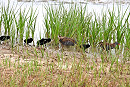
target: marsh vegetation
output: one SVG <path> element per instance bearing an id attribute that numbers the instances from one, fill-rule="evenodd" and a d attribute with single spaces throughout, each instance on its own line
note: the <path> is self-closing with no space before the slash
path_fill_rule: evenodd
<path id="1" fill-rule="evenodd" d="M 119 4 L 117 14 L 116 13 L 113 5 L 113 10 L 108 9 L 102 12 L 101 16 L 96 15 L 94 11 L 89 13 L 86 4 L 85 6 L 73 4 L 69 5 L 71 9 L 67 9 L 62 3 L 58 6 L 47 5 L 43 6 L 46 10 L 46 15 L 43 15 L 44 19 L 45 31 L 44 36 L 47 38 L 51 38 L 52 40 L 46 47 L 42 46 L 38 48 L 35 46 L 34 40 L 32 46 L 25 46 L 23 43 L 23 37 L 25 36 L 26 39 L 31 38 L 35 39 L 35 35 L 36 25 L 38 18 L 37 9 L 35 10 L 30 6 L 29 10 L 23 9 L 16 7 L 10 7 L 10 3 L 8 3 L 8 6 L 1 5 L 0 10 L 0 35 L 10 35 L 10 41 L 6 41 L 0 44 L 0 84 L 2 87 L 6 86 L 7 87 L 21 86 L 23 87 L 30 86 L 28 87 L 45 86 L 64 86 L 64 87 L 68 86 L 77 87 L 82 86 L 80 87 L 91 86 L 114 86 L 112 87 L 121 86 L 128 87 L 130 84 L 130 72 L 129 68 L 130 62 L 130 20 L 129 22 L 130 14 L 129 9 L 130 9 L 129 5 L 122 14 L 120 11 L 122 7 Z M 58 35 L 67 37 L 72 38 L 77 42 L 77 50 L 69 50 L 59 51 L 59 42 Z M 109 43 L 116 42 L 116 41 L 122 45 L 116 47 L 116 49 L 108 51 L 101 50 L 98 43 L 101 41 L 105 41 Z M 86 49 L 87 53 L 80 48 L 79 45 L 89 43 L 91 47 L 88 49 Z M 111 52 L 114 51 L 114 53 Z"/>

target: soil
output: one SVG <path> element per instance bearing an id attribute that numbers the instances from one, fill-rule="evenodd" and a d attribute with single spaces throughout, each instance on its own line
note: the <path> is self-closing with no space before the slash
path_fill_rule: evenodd
<path id="1" fill-rule="evenodd" d="M 43 48 L 37 47 L 39 48 L 32 46 L 22 46 L 24 47 L 20 46 L 14 47 L 13 52 L 12 49 L 9 45 L 2 44 L 1 46 L 0 44 L 0 60 L 7 59 L 5 58 L 10 58 L 11 61 L 16 61 L 17 58 L 18 60 L 19 58 L 20 62 L 28 61 L 36 58 L 42 60 L 40 59 L 46 60 L 44 59 L 51 58 L 57 60 L 58 55 L 61 57 L 63 54 L 63 58 L 70 58 L 74 57 L 78 59 L 80 59 L 83 55 L 83 53 L 78 51 L 72 50 L 65 50 L 63 51 L 58 49 L 60 48 L 44 48 L 44 50 L 41 49 Z M 84 55 L 85 57 L 90 58 L 88 57 L 94 58 L 94 55 L 88 52 L 85 52 Z M 43 54 L 44 52 L 44 56 L 43 57 L 41 52 L 43 51 L 44 51 Z M 37 51 L 37 56 L 36 54 Z"/>
<path id="2" fill-rule="evenodd" d="M 2 62 L 3 59 L 8 59 L 6 58 L 10 59 L 11 62 L 14 62 L 19 60 L 20 62 L 21 63 L 29 61 L 36 59 L 40 62 L 44 63 L 43 64 L 47 61 L 48 61 L 48 60 L 52 62 L 52 61 L 56 61 L 57 63 L 58 59 L 62 60 L 63 58 L 64 62 L 66 60 L 70 62 L 70 64 L 72 60 L 73 62 L 73 59 L 77 59 L 75 60 L 80 61 L 81 57 L 82 59 L 83 57 L 86 62 L 88 58 L 92 60 L 90 62 L 94 61 L 97 62 L 101 62 L 101 54 L 96 52 L 92 52 L 92 49 L 90 52 L 91 47 L 86 50 L 86 52 L 82 52 L 80 49 L 80 51 L 74 50 L 74 48 L 73 46 L 71 50 L 67 48 L 63 50 L 61 48 L 59 51 L 59 47 L 53 47 L 53 49 L 50 45 L 50 47 L 45 47 L 44 49 L 40 47 L 28 46 L 15 46 L 12 52 L 12 48 L 8 45 L 3 44 L 1 45 L 0 46 L 0 61 Z M 122 58 L 121 54 L 120 56 L 119 54 L 118 57 Z M 105 55 L 107 54 L 102 54 L 107 57 L 109 57 Z"/>

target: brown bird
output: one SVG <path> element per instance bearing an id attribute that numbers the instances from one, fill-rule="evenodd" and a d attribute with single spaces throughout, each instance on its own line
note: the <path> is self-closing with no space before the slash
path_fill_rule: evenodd
<path id="1" fill-rule="evenodd" d="M 58 36 L 60 42 L 63 48 L 64 44 L 66 46 L 73 46 L 78 43 L 73 39 L 66 37 Z M 88 48 L 91 46 L 88 44 L 84 44 L 80 45 L 80 49 L 81 48 L 83 47 L 84 51 L 87 47 Z"/>
<path id="2" fill-rule="evenodd" d="M 99 42 L 99 46 L 104 49 L 106 49 L 106 51 L 111 50 L 109 49 L 113 49 L 117 46 L 115 45 L 121 45 L 117 42 L 113 43 L 111 43 Z"/>
<path id="3" fill-rule="evenodd" d="M 63 45 L 68 46 L 74 46 L 77 42 L 74 40 L 70 38 L 66 37 L 58 36 L 59 40 L 62 45 L 63 47 Z"/>

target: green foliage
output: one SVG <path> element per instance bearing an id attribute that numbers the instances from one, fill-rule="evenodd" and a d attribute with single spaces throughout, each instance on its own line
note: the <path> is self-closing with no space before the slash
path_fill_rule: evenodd
<path id="1" fill-rule="evenodd" d="M 45 17 L 44 23 L 47 29 L 46 36 L 54 39 L 55 46 L 58 44 L 58 40 L 57 36 L 59 35 L 69 37 L 75 39 L 79 45 L 82 43 L 90 42 L 91 46 L 95 48 L 99 41 L 103 40 L 104 41 L 111 42 L 118 41 L 127 48 L 123 55 L 123 59 L 119 58 L 121 54 L 119 53 L 113 55 L 106 52 L 100 56 L 97 53 L 93 55 L 92 53 L 87 54 L 83 54 L 79 52 L 63 52 L 52 50 L 44 50 L 44 45 L 42 51 L 33 46 L 31 47 L 25 47 L 21 48 L 19 46 L 15 48 L 13 56 L 1 55 L 0 61 L 0 77 L 1 75 L 0 84 L 2 87 L 6 87 L 10 86 L 13 87 L 17 86 L 24 87 L 28 86 L 29 87 L 51 86 L 53 87 L 57 86 L 72 87 L 83 87 L 96 86 L 100 87 L 104 86 L 107 87 L 111 86 L 116 87 L 116 86 L 127 87 L 129 86 L 129 80 L 128 76 L 129 70 L 129 61 L 130 51 L 129 53 L 130 45 L 130 25 L 129 21 L 130 13 L 126 16 L 129 6 L 121 16 L 120 10 L 118 7 L 118 14 L 117 16 L 113 8 L 112 12 L 109 9 L 102 13 L 102 17 L 97 16 L 95 12 L 91 13 L 86 13 L 86 9 L 87 5 L 84 7 L 76 5 L 70 5 L 70 10 L 66 9 L 62 3 L 56 10 L 53 6 L 49 7 L 46 6 L 47 15 Z M 11 45 L 13 49 L 15 42 L 15 37 L 19 37 L 18 38 L 22 44 L 24 33 L 26 34 L 26 39 L 32 35 L 33 39 L 36 26 L 37 18 L 36 10 L 34 11 L 32 7 L 26 12 L 26 9 L 22 10 L 20 9 L 14 13 L 14 9 L 9 10 L 9 6 L 6 8 L 2 5 L 0 16 L 0 28 L 2 23 L 3 23 L 5 31 L 4 34 L 7 35 L 11 35 Z M 126 21 L 123 23 L 124 19 Z M 0 30 L 1 33 L 1 27 Z"/>
<path id="2" fill-rule="evenodd" d="M 36 14 L 37 9 L 35 11 L 33 9 L 31 6 L 29 10 L 30 10 L 30 13 L 28 17 L 26 22 L 27 22 L 26 39 L 28 39 L 29 36 L 30 36 L 30 33 L 33 39 L 34 39 L 34 32 L 35 32 L 35 28 L 36 28 L 36 20 L 37 20 L 37 16 L 38 14 Z M 33 42 L 33 45 L 34 45 L 34 42 Z M 31 33 L 30 32 L 31 32 Z"/>
<path id="3" fill-rule="evenodd" d="M 22 12 L 20 8 L 19 16 L 18 21 L 16 17 L 15 16 L 15 20 L 17 31 L 17 37 L 20 36 L 19 40 L 21 44 L 23 41 L 23 36 L 25 29 L 25 24 L 27 20 L 27 14 L 29 13 L 25 13 L 25 8 L 23 12 Z"/>
<path id="4" fill-rule="evenodd" d="M 124 38 L 128 39 L 125 36 L 126 32 L 128 35 L 129 30 L 128 33 L 125 28 L 129 28 L 129 24 L 128 19 L 130 14 L 126 15 L 126 11 L 127 12 L 129 7 L 128 6 L 124 13 L 123 12 L 121 16 L 120 9 L 122 9 L 118 7 L 118 14 L 117 16 L 115 12 L 114 5 L 112 11 L 109 9 L 104 12 L 102 12 L 102 18 L 98 17 L 95 12 L 93 12 L 94 14 L 93 16 L 92 13 L 86 13 L 87 8 L 86 10 L 87 5 L 83 7 L 75 4 L 71 4 L 69 9 L 66 9 L 63 4 L 59 4 L 61 5 L 57 8 L 52 6 L 46 6 L 47 15 L 45 15 L 45 19 L 44 23 L 47 30 L 46 35 L 48 37 L 52 37 L 50 38 L 54 39 L 56 45 L 58 43 L 58 39 L 57 36 L 59 35 L 69 37 L 74 39 L 78 42 L 79 46 L 81 43 L 85 43 L 89 41 L 92 46 L 92 47 L 96 47 L 98 43 L 98 42 L 103 41 L 101 40 L 111 43 L 109 42 L 114 42 L 116 41 L 120 43 L 124 43 Z M 127 15 L 126 19 L 123 17 Z M 123 23 L 123 22 L 125 19 L 125 23 Z"/>
<path id="5" fill-rule="evenodd" d="M 45 21 L 44 21 L 47 31 L 46 33 L 47 37 L 52 37 L 50 38 L 54 39 L 56 44 L 58 43 L 58 35 L 69 37 L 76 39 L 78 42 L 80 44 L 86 40 L 85 37 L 86 39 L 86 29 L 87 31 L 86 27 L 87 25 L 86 23 L 88 22 L 87 19 L 89 17 L 85 16 L 86 6 L 83 8 L 82 6 L 78 7 L 76 6 L 78 5 L 71 5 L 69 10 L 64 8 L 63 4 L 60 4 L 59 8 L 55 10 L 54 7 L 51 6 L 49 7 L 46 6 L 45 9 L 46 7 L 47 15 L 45 17 Z"/>
<path id="6" fill-rule="evenodd" d="M 8 7 L 2 6 L 1 9 L 1 19 L 3 23 L 5 31 L 4 34 L 6 35 L 10 35 L 10 31 L 12 30 L 10 30 L 12 26 L 13 22 L 13 18 L 14 10 L 13 5 L 11 8 L 10 5 L 10 1 L 7 6 Z"/>

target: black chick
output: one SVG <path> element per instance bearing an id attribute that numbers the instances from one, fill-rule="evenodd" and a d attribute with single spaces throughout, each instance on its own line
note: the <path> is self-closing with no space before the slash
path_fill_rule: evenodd
<path id="1" fill-rule="evenodd" d="M 29 44 L 30 43 L 33 41 L 33 38 L 27 38 L 29 39 L 25 39 L 24 42 L 25 43 Z"/>
<path id="2" fill-rule="evenodd" d="M 41 45 L 51 42 L 51 39 L 50 38 L 46 39 L 42 38 L 42 39 L 37 41 L 37 44 L 38 46 Z"/>
<path id="3" fill-rule="evenodd" d="M 10 39 L 10 36 L 1 36 L 0 39 L 2 41 L 4 41 Z"/>
<path id="4" fill-rule="evenodd" d="M 88 44 L 83 44 L 83 45 L 79 47 L 82 48 L 82 46 L 84 50 L 90 47 L 90 45 Z"/>

